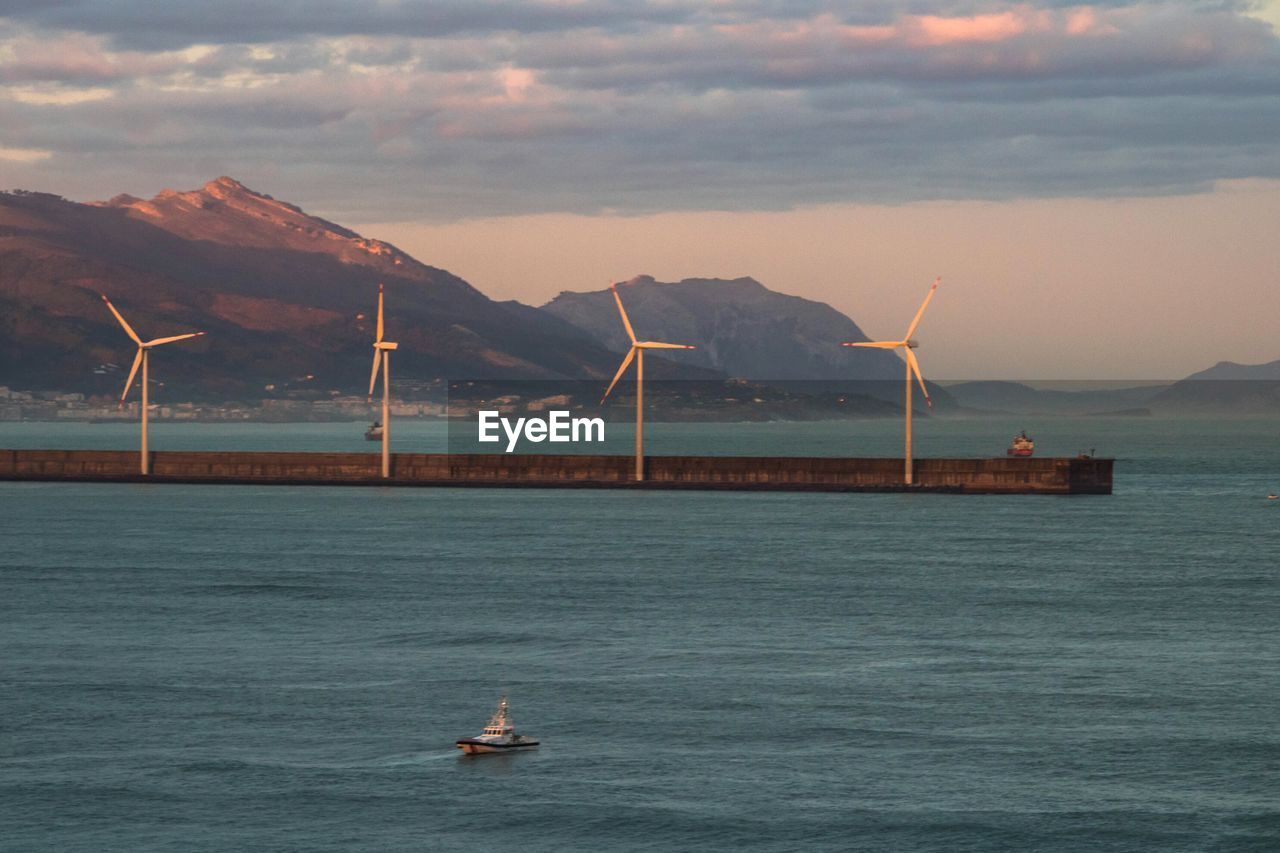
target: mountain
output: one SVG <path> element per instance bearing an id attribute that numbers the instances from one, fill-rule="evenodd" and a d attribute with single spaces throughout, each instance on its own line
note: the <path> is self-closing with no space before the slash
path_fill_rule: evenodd
<path id="1" fill-rule="evenodd" d="M 1254 365 L 1246 365 L 1228 361 L 1221 361 L 1212 367 L 1186 377 L 1186 382 L 1227 380 L 1232 381 L 1280 381 L 1280 360 Z"/>
<path id="2" fill-rule="evenodd" d="M 960 406 L 977 411 L 1039 414 L 1079 415 L 1113 413 L 1135 414 L 1147 413 L 1144 408 L 1168 386 L 1156 385 L 1122 387 L 1105 388 L 1069 389 L 1071 383 L 1061 382 L 1062 388 L 1036 388 L 1019 382 L 983 380 L 960 383 L 946 386 L 947 391 Z"/>
<path id="3" fill-rule="evenodd" d="M 1271 362 L 1255 365 L 1245 365 L 1224 361 L 1177 382 L 1153 399 L 1152 404 L 1159 409 L 1173 412 L 1200 413 L 1280 414 L 1280 360 Z"/>
<path id="4" fill-rule="evenodd" d="M 609 378 L 619 356 L 558 318 L 517 303 L 496 303 L 453 274 L 421 263 L 390 244 L 367 238 L 223 176 L 190 193 L 166 190 L 147 201 L 125 194 L 101 203 L 77 203 L 48 194 L 18 191 L 0 194 L 0 386 L 117 392 L 122 380 L 112 365 L 129 364 L 134 350 L 97 296 L 106 292 L 143 337 L 153 337 L 204 328 L 209 336 L 164 349 L 154 364 L 158 378 L 182 387 L 183 396 L 262 396 L 262 386 L 356 390 L 366 386 L 377 284 L 386 283 L 388 337 L 401 343 L 392 367 L 400 378 Z"/>
<path id="5" fill-rule="evenodd" d="M 958 404 L 970 410 L 1034 414 L 1079 415 L 1094 414 L 1239 414 L 1280 412 L 1280 361 L 1257 365 L 1243 365 L 1231 362 L 1223 362 L 1173 383 L 1158 385 L 1125 386 L 1123 382 L 1108 383 L 1114 387 L 1075 389 L 1067 382 L 1057 383 L 1058 387 L 1033 387 L 1022 383 L 1003 381 L 979 381 L 948 385 L 946 389 Z"/>
<path id="6" fill-rule="evenodd" d="M 698 349 L 685 355 L 686 361 L 742 378 L 757 380 L 902 380 L 904 367 L 899 357 L 882 350 L 842 348 L 841 342 L 869 340 L 855 322 L 827 304 L 774 292 L 752 278 L 724 279 L 692 278 L 673 283 L 658 282 L 643 274 L 617 286 L 632 322 L 643 338 L 696 345 Z M 563 292 L 541 308 L 584 330 L 600 344 L 614 350 L 624 350 L 629 343 L 609 290 L 581 293 Z"/>

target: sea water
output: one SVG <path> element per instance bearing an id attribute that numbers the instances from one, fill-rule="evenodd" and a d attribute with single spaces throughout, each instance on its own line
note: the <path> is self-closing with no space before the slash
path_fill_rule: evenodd
<path id="1" fill-rule="evenodd" d="M 1090 449 L 1117 457 L 1115 495 L 1077 497 L 405 489 L 0 483 L 0 849 L 17 851 L 1208 850 L 1280 850 L 1280 500 L 1280 427 L 1267 420 L 1069 419 L 935 420 L 916 424 L 920 455 L 1000 455 L 1014 429 L 1028 428 L 1045 456 Z M 649 426 L 650 452 L 866 455 L 900 454 L 900 422 Z M 359 425 L 158 425 L 154 448 L 371 451 Z M 136 424 L 1 424 L 0 447 L 134 447 Z M 534 753 L 462 758 L 452 741 L 477 733 L 504 691 L 519 729 L 543 741 Z M 445 434 L 439 424 L 395 423 L 395 451 L 439 451 Z"/>

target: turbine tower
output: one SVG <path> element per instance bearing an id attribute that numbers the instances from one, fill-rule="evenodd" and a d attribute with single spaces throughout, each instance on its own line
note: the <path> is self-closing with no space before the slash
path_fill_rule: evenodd
<path id="1" fill-rule="evenodd" d="M 140 469 L 142 475 L 150 474 L 150 466 L 148 436 L 149 408 L 149 352 L 153 347 L 206 335 L 204 331 L 155 339 L 144 342 L 122 316 L 105 294 L 100 294 L 104 302 L 126 333 L 137 345 L 138 349 L 119 403 L 122 408 L 140 366 L 142 371 L 141 392 L 141 456 Z"/>
<path id="2" fill-rule="evenodd" d="M 381 476 L 385 479 L 390 477 L 389 444 L 390 433 L 389 416 L 389 353 L 399 347 L 395 342 L 384 341 L 383 285 L 379 284 L 379 290 L 375 340 L 373 344 L 374 352 L 368 398 L 371 403 L 377 380 L 379 368 L 381 365 L 383 383 L 382 414 Z"/>
<path id="3" fill-rule="evenodd" d="M 913 375 L 919 383 L 927 404 L 933 406 L 920 370 L 919 364 L 913 350 L 918 347 L 918 342 L 911 337 L 915 331 L 940 282 L 940 276 L 934 282 L 901 341 L 864 342 L 846 342 L 842 346 L 888 349 L 902 349 L 906 366 L 905 399 L 905 459 L 904 480 L 907 485 L 913 484 L 912 433 L 912 379 Z"/>
<path id="4" fill-rule="evenodd" d="M 634 358 L 637 364 L 636 373 L 637 389 L 635 439 L 636 443 L 635 458 L 635 478 L 637 482 L 644 481 L 643 424 L 643 412 L 644 350 L 649 349 L 696 349 L 696 346 L 652 341 L 638 341 L 619 295 L 615 283 L 610 286 L 631 345 L 616 374 L 601 400 L 602 405 Z"/>

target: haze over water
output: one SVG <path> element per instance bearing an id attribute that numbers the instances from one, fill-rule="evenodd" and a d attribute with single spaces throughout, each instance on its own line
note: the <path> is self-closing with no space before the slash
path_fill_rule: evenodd
<path id="1" fill-rule="evenodd" d="M 1280 843 L 1275 771 L 1280 758 L 1279 504 L 1264 497 L 1280 486 L 1280 430 L 1272 420 L 1056 419 L 918 421 L 920 455 L 1000 454 L 1013 429 L 1027 427 L 1046 456 L 1091 448 L 1118 458 L 1114 496 L 1061 498 L 900 495 L 0 484 L 0 849 L 25 850 L 916 850 L 1276 850 Z M 650 452 L 896 454 L 900 420 L 844 423 L 652 425 Z M 156 449 L 370 450 L 356 425 L 158 425 L 152 430 Z M 0 424 L 0 447 L 136 447 L 136 425 Z M 465 760 L 451 743 L 478 731 L 504 690 L 519 727 L 544 741 L 538 752 Z M 397 423 L 397 450 L 440 450 L 438 425 Z"/>

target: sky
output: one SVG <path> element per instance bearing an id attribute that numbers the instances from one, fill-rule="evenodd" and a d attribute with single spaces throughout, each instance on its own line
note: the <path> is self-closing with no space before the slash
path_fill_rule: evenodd
<path id="1" fill-rule="evenodd" d="M 492 296 L 539 304 L 562 290 L 588 290 L 643 272 L 663 279 L 751 275 L 772 288 L 832 303 L 878 338 L 898 334 L 936 274 L 945 282 L 919 334 L 926 371 L 943 378 L 1018 376 L 1029 378 L 1174 378 L 1224 359 L 1255 363 L 1280 358 L 1280 259 L 1274 238 L 1280 205 L 1280 3 L 1225 0 L 1055 2 L 744 0 L 371 0 L 364 2 L 0 0 L 0 188 L 40 189 L 80 200 L 193 188 L 223 173 L 453 271 Z"/>

